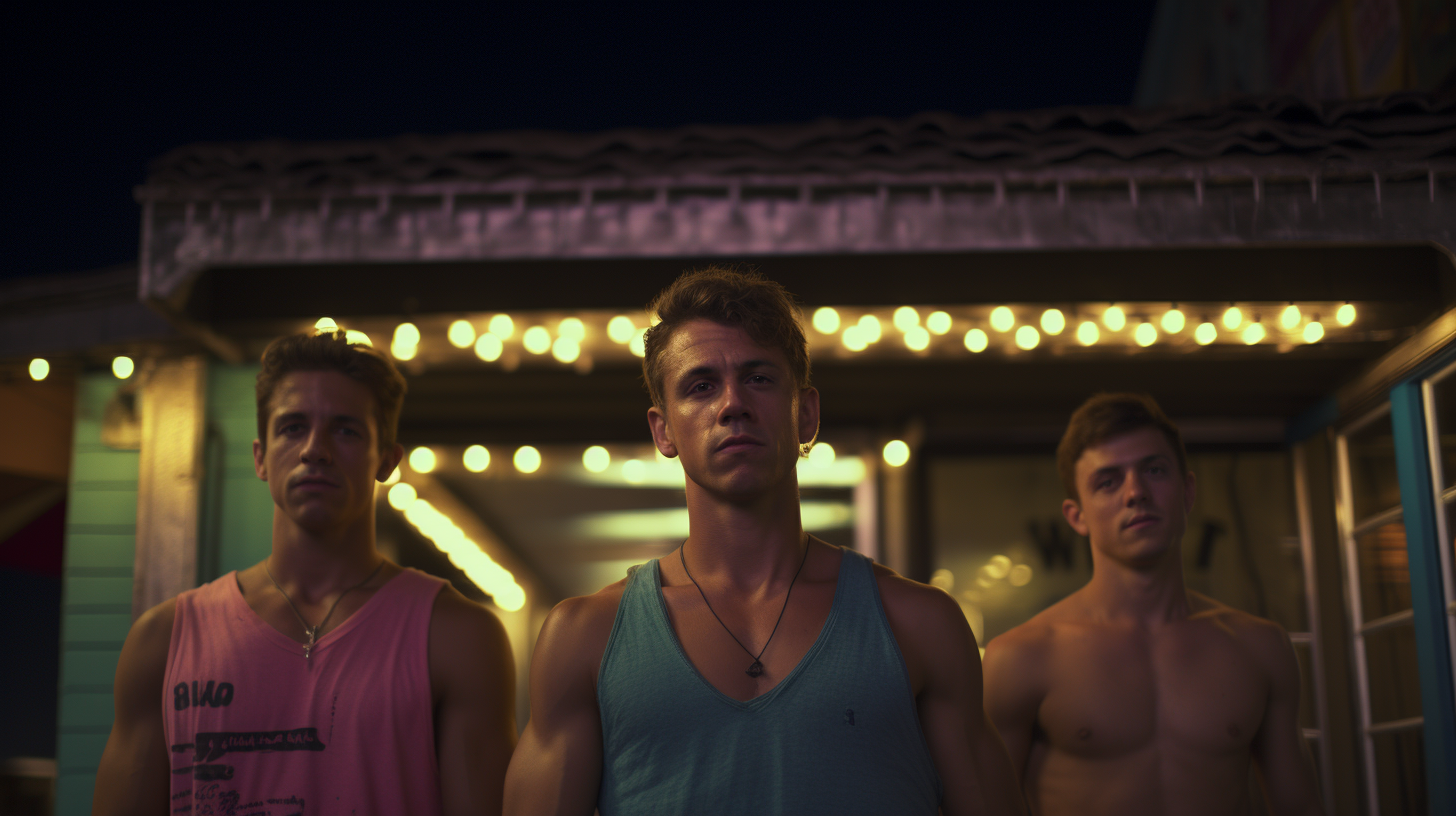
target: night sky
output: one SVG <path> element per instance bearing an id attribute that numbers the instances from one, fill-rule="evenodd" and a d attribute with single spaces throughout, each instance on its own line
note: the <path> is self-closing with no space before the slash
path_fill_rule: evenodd
<path id="1" fill-rule="evenodd" d="M 897 118 L 932 109 L 972 116 L 991 111 L 1074 105 L 1126 105 L 1131 101 L 1155 2 L 1139 2 L 978 2 L 941 8 L 894 2 L 863 8 L 842 4 L 807 7 L 733 3 L 712 11 L 684 3 L 618 11 L 553 4 L 494 4 L 244 3 L 110 8 L 60 4 L 29 4 L 8 8 L 0 39 L 5 65 L 5 204 L 0 279 L 79 271 L 136 261 L 140 215 L 131 195 L 151 160 L 180 145 L 202 141 L 359 139 L 403 134 L 524 129 L 599 130 L 622 127 L 669 127 L 698 123 L 769 123 L 883 115 Z"/>

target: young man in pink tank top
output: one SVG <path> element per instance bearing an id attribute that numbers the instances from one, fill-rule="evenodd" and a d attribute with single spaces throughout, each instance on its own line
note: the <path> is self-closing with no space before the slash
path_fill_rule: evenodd
<path id="1" fill-rule="evenodd" d="M 265 351 L 257 391 L 259 438 L 252 443 L 256 470 L 275 500 L 270 557 L 150 609 L 135 622 L 123 648 L 116 677 L 114 725 L 98 770 L 93 813 L 124 814 L 500 813 L 504 774 L 515 743 L 513 660 L 503 627 L 492 614 L 442 581 L 388 562 L 375 547 L 375 484 L 388 478 L 404 452 L 394 439 L 406 383 L 385 356 L 338 333 L 281 337 Z"/>

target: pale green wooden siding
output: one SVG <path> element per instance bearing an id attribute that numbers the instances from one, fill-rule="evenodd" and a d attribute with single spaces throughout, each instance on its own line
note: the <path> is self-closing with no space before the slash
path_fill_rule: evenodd
<path id="1" fill-rule="evenodd" d="M 200 559 L 200 580 L 207 581 L 227 572 L 248 567 L 266 558 L 271 549 L 273 503 L 266 484 L 257 478 L 252 459 L 252 442 L 257 436 L 254 386 L 259 367 L 214 365 L 209 368 L 207 404 L 209 427 L 208 470 Z"/>

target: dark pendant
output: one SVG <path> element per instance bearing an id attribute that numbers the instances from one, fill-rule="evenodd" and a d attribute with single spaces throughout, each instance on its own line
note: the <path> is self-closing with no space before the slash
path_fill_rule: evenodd
<path id="1" fill-rule="evenodd" d="M 763 674 L 764 669 L 761 663 L 756 659 L 753 664 L 747 669 L 745 673 L 752 678 L 756 678 Z"/>

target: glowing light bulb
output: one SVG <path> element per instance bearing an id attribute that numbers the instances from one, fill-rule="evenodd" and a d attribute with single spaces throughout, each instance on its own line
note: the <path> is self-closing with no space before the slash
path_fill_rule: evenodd
<path id="1" fill-rule="evenodd" d="M 541 453 L 532 446 L 526 445 L 518 448 L 514 454 L 513 459 L 514 466 L 519 472 L 527 474 L 534 473 L 540 468 L 542 461 Z"/>
<path id="2" fill-rule="evenodd" d="M 565 318 L 559 323 L 557 331 L 558 337 L 569 338 L 579 343 L 585 338 L 585 326 L 582 320 L 574 316 Z"/>
<path id="3" fill-rule="evenodd" d="M 1034 348 L 1038 345 L 1040 339 L 1040 335 L 1034 327 L 1027 325 L 1023 325 L 1016 330 L 1015 337 L 1015 343 L 1017 347 L 1023 350 L 1030 350 Z"/>
<path id="4" fill-rule="evenodd" d="M 489 467 L 491 459 L 488 449 L 478 444 L 469 446 L 464 452 L 462 459 L 464 467 L 469 471 L 475 473 L 483 472 Z"/>
<path id="5" fill-rule="evenodd" d="M 559 337 L 552 343 L 551 350 L 553 357 L 560 362 L 568 364 L 577 360 L 580 355 L 580 346 L 578 341 L 565 335 Z"/>
<path id="6" fill-rule="evenodd" d="M 1356 319 L 1356 307 L 1351 303 L 1347 302 L 1339 307 L 1336 313 L 1336 321 L 1341 327 L 1346 327 L 1354 323 Z"/>
<path id="7" fill-rule="evenodd" d="M 437 462 L 435 452 L 428 447 L 421 446 L 414 449 L 410 454 L 408 460 L 411 469 L 419 473 L 428 473 L 434 470 Z"/>
<path id="8" fill-rule="evenodd" d="M 928 330 L 920 326 L 917 325 L 909 327 L 904 334 L 904 342 L 907 347 L 915 351 L 923 351 L 929 347 L 931 336 Z"/>
<path id="9" fill-rule="evenodd" d="M 636 330 L 629 342 L 629 348 L 632 354 L 640 358 L 645 356 L 645 334 L 647 330 L 645 327 Z"/>
<path id="10" fill-rule="evenodd" d="M 812 447 L 807 458 L 808 462 L 813 465 L 822 466 L 830 464 L 835 460 L 836 454 L 833 448 L 828 443 L 822 442 L 817 442 Z"/>
<path id="11" fill-rule="evenodd" d="M 1325 331 L 1322 323 L 1316 320 L 1309 323 L 1305 326 L 1302 335 L 1304 341 L 1311 344 L 1319 342 L 1324 337 Z"/>
<path id="12" fill-rule="evenodd" d="M 1021 587 L 1026 585 L 1032 580 L 1033 574 L 1032 568 L 1026 564 L 1017 564 L 1010 569 L 1007 579 L 1008 583 L 1014 587 Z"/>
<path id="13" fill-rule="evenodd" d="M 460 319 L 452 322 L 447 331 L 447 340 L 456 348 L 463 349 L 471 347 L 476 339 L 476 332 L 473 325 L 468 320 Z"/>
<path id="14" fill-rule="evenodd" d="M 510 339 L 514 332 L 514 321 L 508 314 L 497 314 L 490 319 L 487 328 L 489 332 L 502 340 Z"/>
<path id="15" fill-rule="evenodd" d="M 815 310 L 812 317 L 812 324 L 815 330 L 826 335 L 836 333 L 840 326 L 840 315 L 834 308 L 825 306 Z"/>
<path id="16" fill-rule="evenodd" d="M 1060 334 L 1066 328 L 1066 320 L 1064 314 L 1058 309 L 1052 308 L 1044 311 L 1041 316 L 1040 321 L 1041 328 L 1046 334 L 1054 336 Z"/>
<path id="17" fill-rule="evenodd" d="M 1279 319 L 1280 328 L 1286 331 L 1291 331 L 1298 326 L 1301 318 L 1301 314 L 1297 305 L 1291 303 L 1282 310 Z"/>
<path id="18" fill-rule="evenodd" d="M 552 347 L 552 339 L 548 330 L 543 326 L 534 326 L 526 330 L 522 338 L 523 345 L 528 352 L 539 355 L 547 352 Z"/>
<path id="19" fill-rule="evenodd" d="M 857 325 L 859 326 L 867 343 L 872 344 L 878 342 L 882 337 L 882 326 L 880 321 L 876 316 L 867 314 L 860 318 Z"/>
<path id="20" fill-rule="evenodd" d="M 43 358 L 35 358 L 30 361 L 28 368 L 29 376 L 35 381 L 42 381 L 48 376 L 50 369 L 48 361 Z"/>
<path id="21" fill-rule="evenodd" d="M 1225 328 L 1230 331 L 1236 331 L 1242 326 L 1244 319 L 1242 311 L 1236 306 L 1230 306 L 1224 312 L 1222 316 L 1222 322 Z"/>
<path id="22" fill-rule="evenodd" d="M 1186 325 L 1186 318 L 1183 312 L 1175 307 L 1166 312 L 1162 317 L 1160 322 L 1163 329 L 1167 334 L 1176 334 L 1182 331 Z"/>
<path id="23" fill-rule="evenodd" d="M 869 344 L 866 338 L 866 333 L 862 326 L 858 324 L 854 324 L 846 327 L 841 335 L 841 341 L 845 348 L 853 352 L 863 351 Z"/>
<path id="24" fill-rule="evenodd" d="M 905 465 L 910 459 L 910 449 L 908 444 L 901 440 L 895 439 L 887 443 L 884 447 L 882 453 L 884 461 L 892 467 L 899 467 Z"/>
<path id="25" fill-rule="evenodd" d="M 1262 323 L 1255 322 L 1246 327 L 1242 334 L 1243 342 L 1248 345 L 1253 345 L 1258 343 L 1264 339 L 1266 335 L 1266 331 Z"/>
<path id="26" fill-rule="evenodd" d="M 392 344 L 390 348 L 391 355 L 397 359 L 405 361 L 411 360 L 418 355 L 418 346 L 412 345 L 408 345 Z"/>
<path id="27" fill-rule="evenodd" d="M 610 464 L 611 460 L 610 454 L 604 446 L 594 445 L 585 449 L 582 458 L 583 465 L 588 472 L 599 473 L 605 471 Z"/>
<path id="28" fill-rule="evenodd" d="M 1126 316 L 1124 311 L 1120 307 L 1113 305 L 1104 311 L 1102 319 L 1103 325 L 1109 330 L 1115 332 L 1120 331 L 1126 326 Z"/>
<path id="29" fill-rule="evenodd" d="M 417 501 L 418 497 L 416 489 L 408 483 L 397 483 L 387 492 L 387 499 L 391 507 L 400 511 L 404 511 Z"/>
<path id="30" fill-rule="evenodd" d="M 372 341 L 367 334 L 361 331 L 351 329 L 346 331 L 346 343 L 350 345 L 362 345 L 372 347 Z"/>
<path id="31" fill-rule="evenodd" d="M 404 346 L 415 346 L 420 342 L 421 336 L 417 326 L 409 321 L 398 325 L 393 335 L 392 344 Z"/>
<path id="32" fill-rule="evenodd" d="M 607 335 L 613 343 L 624 344 L 630 342 L 636 330 L 636 326 L 631 318 L 624 315 L 616 315 L 607 324 Z"/>
<path id="33" fill-rule="evenodd" d="M 1142 347 L 1147 347 L 1156 342 L 1158 336 L 1156 328 L 1151 323 L 1143 322 L 1138 325 L 1134 332 L 1134 339 L 1137 344 Z"/>
<path id="34" fill-rule="evenodd" d="M 1208 345 L 1215 341 L 1217 337 L 1217 330 L 1213 323 L 1209 322 L 1202 322 L 1196 328 L 1194 334 L 1195 341 L 1200 345 Z"/>
<path id="35" fill-rule="evenodd" d="M 128 379 L 134 372 L 134 362 L 129 356 L 116 356 L 112 362 L 112 369 L 114 376 L 120 379 Z"/>
<path id="36" fill-rule="evenodd" d="M 989 339 L 986 333 L 982 329 L 974 328 L 968 331 L 964 337 L 964 344 L 968 350 L 974 353 L 979 353 L 985 350 L 988 346 Z"/>
<path id="37" fill-rule="evenodd" d="M 335 321 L 329 317 L 321 317 L 315 324 L 316 334 L 332 333 L 337 331 L 339 327 Z"/>
<path id="38" fill-rule="evenodd" d="M 990 324 L 993 329 L 999 332 L 1008 332 L 1015 324 L 1015 318 L 1014 314 L 1010 308 L 1005 306 L 998 306 L 990 313 Z"/>
<path id="39" fill-rule="evenodd" d="M 479 336 L 476 340 L 474 346 L 474 352 L 479 359 L 486 362 L 492 362 L 500 358 L 503 351 L 503 344 L 500 338 L 494 334 L 488 332 Z"/>
<path id="40" fill-rule="evenodd" d="M 1096 344 L 1100 338 L 1100 332 L 1096 324 L 1091 321 L 1082 321 L 1078 327 L 1076 334 L 1076 338 L 1079 343 L 1084 346 L 1090 346 Z"/>
<path id="41" fill-rule="evenodd" d="M 623 463 L 622 474 L 625 481 L 632 484 L 639 484 L 645 480 L 647 467 L 645 463 L 638 459 L 633 458 Z"/>
<path id="42" fill-rule="evenodd" d="M 946 311 L 934 311 L 926 318 L 926 327 L 933 335 L 944 335 L 948 333 L 952 326 L 952 318 Z"/>
<path id="43" fill-rule="evenodd" d="M 912 307 L 908 306 L 900 306 L 893 312 L 892 322 L 895 328 L 902 332 L 906 332 L 911 328 L 919 325 L 920 319 L 918 311 Z"/>

